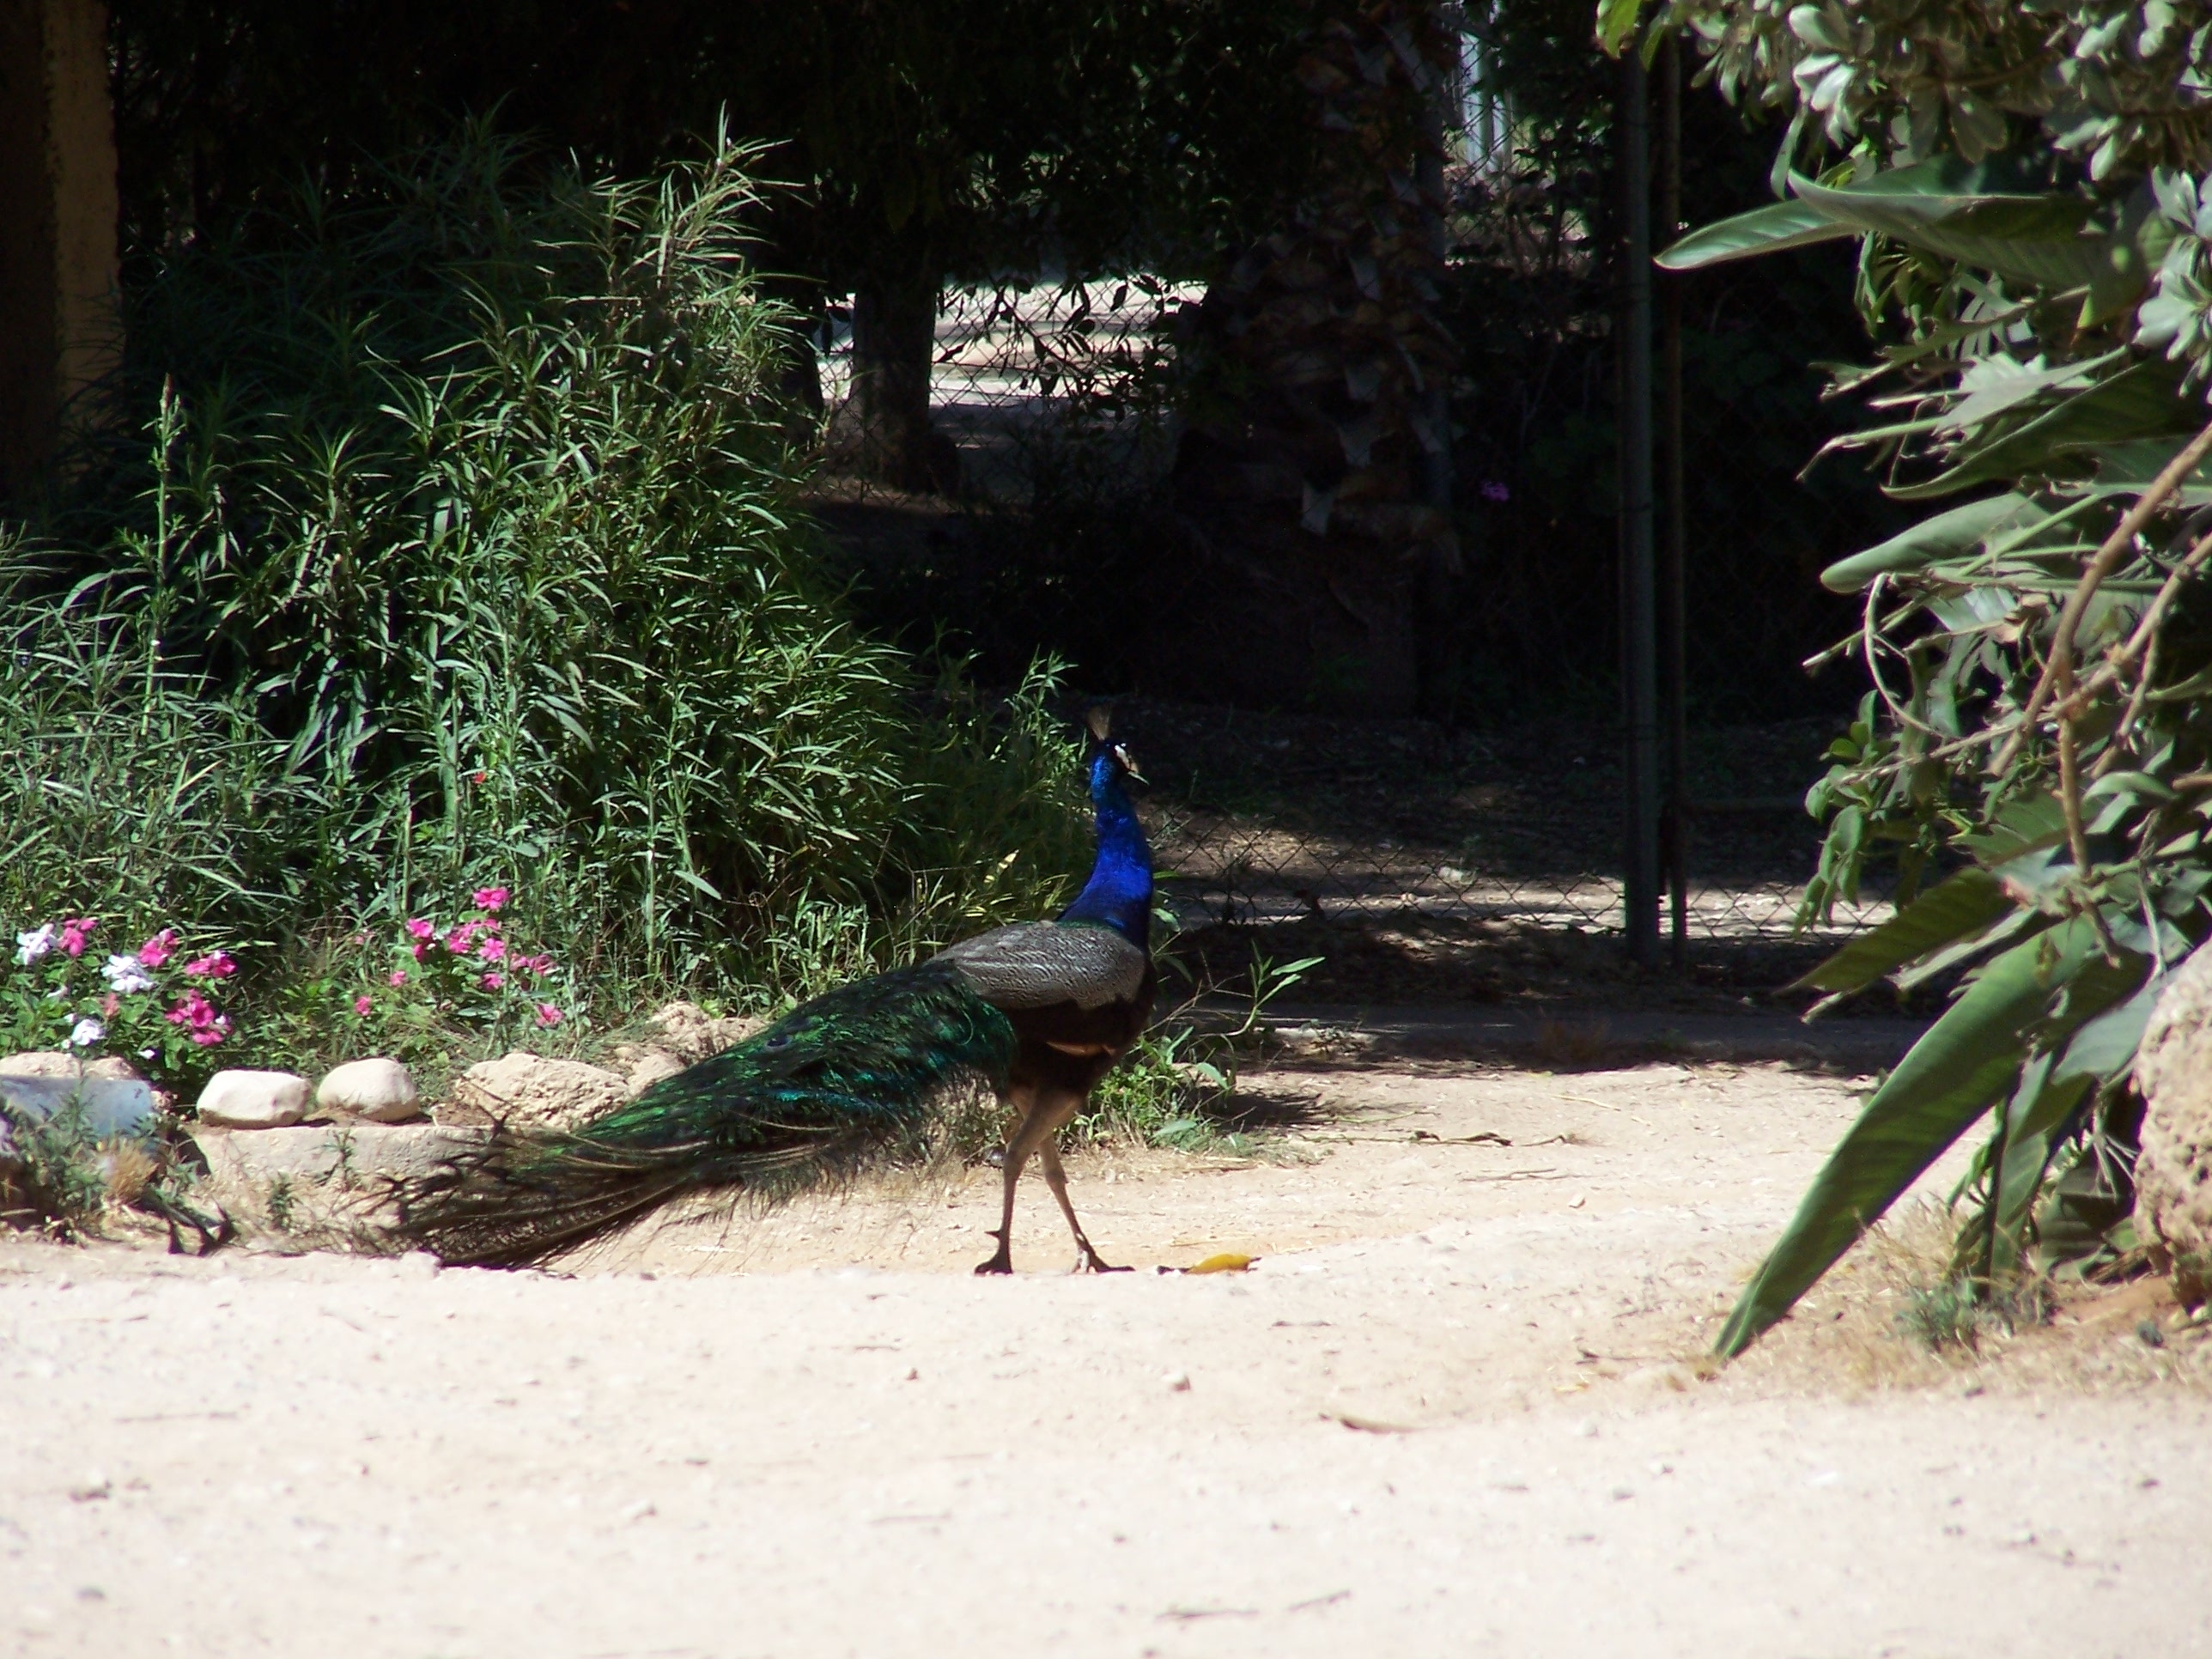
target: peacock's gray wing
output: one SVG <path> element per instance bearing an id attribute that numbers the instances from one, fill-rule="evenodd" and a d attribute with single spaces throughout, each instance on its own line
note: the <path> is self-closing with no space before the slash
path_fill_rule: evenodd
<path id="1" fill-rule="evenodd" d="M 1139 995 L 1149 961 L 1146 952 L 1120 933 L 1106 927 L 1036 922 L 1008 926 L 964 941 L 941 952 L 938 959 L 953 963 L 986 1000 L 1004 1010 L 1033 1009 L 1072 1002 L 1085 1011 L 1132 1000 Z"/>

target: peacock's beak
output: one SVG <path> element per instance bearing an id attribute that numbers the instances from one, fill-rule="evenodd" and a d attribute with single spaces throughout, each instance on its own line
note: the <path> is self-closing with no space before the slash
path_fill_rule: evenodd
<path id="1" fill-rule="evenodd" d="M 1141 785 L 1148 784 L 1149 781 L 1143 775 L 1127 750 L 1120 744 L 1115 744 L 1113 751 L 1115 758 L 1127 778 Z"/>

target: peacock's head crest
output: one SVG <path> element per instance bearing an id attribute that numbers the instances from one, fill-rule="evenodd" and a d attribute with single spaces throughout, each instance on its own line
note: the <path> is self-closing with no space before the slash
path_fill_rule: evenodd
<path id="1" fill-rule="evenodd" d="M 1087 711 L 1086 722 L 1092 742 L 1087 767 L 1093 800 L 1099 800 L 1127 778 L 1141 784 L 1146 781 L 1126 746 L 1110 737 L 1110 706 L 1097 705 Z"/>

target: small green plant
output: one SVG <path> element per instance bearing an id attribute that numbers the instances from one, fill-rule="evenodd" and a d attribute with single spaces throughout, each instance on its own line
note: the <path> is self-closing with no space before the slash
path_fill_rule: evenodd
<path id="1" fill-rule="evenodd" d="M 296 1197 L 290 1175 L 280 1172 L 270 1179 L 265 1199 L 265 1211 L 270 1225 L 277 1232 L 290 1231 L 295 1218 Z"/>
<path id="2" fill-rule="evenodd" d="M 1193 981 L 1182 1002 L 1150 1028 L 1094 1092 L 1091 1107 L 1073 1126 L 1078 1139 L 1095 1143 L 1121 1139 L 1187 1152 L 1218 1152 L 1247 1157 L 1257 1147 L 1253 1137 L 1228 1126 L 1237 1084 L 1237 1061 L 1255 1051 L 1265 1038 L 1267 1006 L 1297 983 L 1323 959 L 1317 956 L 1275 965 L 1255 947 L 1247 987 L 1232 1023 L 1206 1019 L 1204 1005 L 1218 996 L 1218 986 Z M 1164 951 L 1172 971 L 1182 971 L 1179 959 Z"/>
<path id="3" fill-rule="evenodd" d="M 2047 1280 L 2027 1274 L 1996 1289 L 1967 1275 L 1954 1273 L 1936 1283 L 1909 1286 L 1905 1307 L 1895 1317 L 1899 1331 L 1936 1353 L 1955 1348 L 1977 1352 L 1984 1338 L 1992 1334 L 2010 1334 L 2022 1327 L 2048 1322 L 2052 1305 Z"/>

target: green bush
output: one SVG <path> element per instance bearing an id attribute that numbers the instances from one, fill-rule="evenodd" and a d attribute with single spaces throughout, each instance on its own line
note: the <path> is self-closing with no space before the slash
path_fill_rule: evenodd
<path id="1" fill-rule="evenodd" d="M 23 928 L 65 913 L 210 928 L 246 945 L 247 987 L 282 960 L 413 915 L 458 915 L 473 888 L 511 886 L 517 924 L 557 950 L 577 1006 L 621 1016 L 624 1000 L 682 985 L 730 1000 L 767 1001 L 1054 900 L 1085 853 L 1074 748 L 1046 713 L 1047 675 L 999 708 L 958 683 L 924 684 L 897 651 L 854 632 L 821 577 L 816 532 L 793 515 L 776 381 L 786 318 L 754 283 L 743 225 L 758 202 L 745 151 L 726 143 L 651 181 L 590 179 L 472 131 L 337 200 L 305 191 L 166 260 L 134 301 L 125 402 L 140 432 L 42 532 L 0 544 L 0 614 L 9 653 L 0 699 L 0 811 L 18 830 L 0 854 L 0 919 Z"/>

